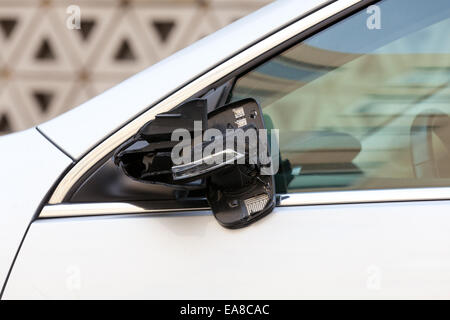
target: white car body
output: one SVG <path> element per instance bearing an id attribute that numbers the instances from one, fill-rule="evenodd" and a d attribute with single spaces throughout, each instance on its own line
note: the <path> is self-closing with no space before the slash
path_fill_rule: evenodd
<path id="1" fill-rule="evenodd" d="M 324 0 L 304 0 L 300 1 L 278 1 L 238 21 L 138 74 L 77 108 L 35 128 L 0 138 L 0 268 L 1 299 L 94 298 L 214 299 L 351 298 L 450 298 L 450 188 L 350 193 L 340 195 L 320 193 L 305 197 L 303 205 L 299 206 L 289 198 L 270 215 L 248 228 L 230 231 L 218 225 L 209 211 L 200 210 L 170 214 L 139 213 L 128 209 L 111 208 L 112 215 L 43 219 L 43 210 L 50 217 L 53 208 L 63 205 L 59 193 L 72 180 L 76 179 L 107 152 L 124 141 L 158 113 L 169 109 L 273 46 L 360 1 L 342 0 L 330 3 Z"/>

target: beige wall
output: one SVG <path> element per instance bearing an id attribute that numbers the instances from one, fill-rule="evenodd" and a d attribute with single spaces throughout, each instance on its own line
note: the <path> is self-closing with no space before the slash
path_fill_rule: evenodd
<path id="1" fill-rule="evenodd" d="M 0 0 L 0 134 L 25 129 L 48 119 L 78 105 L 141 70 L 189 44 L 270 2 L 270 0 L 177 0 L 173 1 L 137 0 Z M 66 10 L 74 9 L 70 5 L 76 5 L 80 9 L 81 29 L 69 29 L 66 22 L 77 23 Z"/>

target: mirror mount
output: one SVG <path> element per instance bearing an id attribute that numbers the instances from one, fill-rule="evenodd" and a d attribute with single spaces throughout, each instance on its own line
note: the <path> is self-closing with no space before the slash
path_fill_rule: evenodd
<path id="1" fill-rule="evenodd" d="M 114 157 L 116 164 L 130 177 L 141 182 L 168 185 L 177 190 L 186 190 L 201 189 L 205 191 L 206 197 L 218 222 L 226 228 L 238 228 L 247 226 L 271 212 L 275 205 L 274 179 L 272 174 L 267 174 L 270 164 L 270 152 L 261 109 L 254 99 L 246 99 L 223 106 L 208 113 L 207 101 L 203 99 L 197 99 L 186 102 L 168 113 L 158 115 L 141 129 L 136 136 L 119 148 Z M 190 138 L 186 142 L 174 138 L 174 133 L 182 131 L 182 136 Z"/>

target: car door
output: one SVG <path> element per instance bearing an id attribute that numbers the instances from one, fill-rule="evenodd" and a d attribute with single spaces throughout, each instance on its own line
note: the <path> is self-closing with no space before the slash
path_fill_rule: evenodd
<path id="1" fill-rule="evenodd" d="M 271 214 L 248 227 L 235 230 L 225 229 L 216 222 L 201 194 L 193 194 L 180 200 L 170 188 L 132 181 L 113 162 L 118 143 L 123 143 L 156 114 L 170 109 L 170 103 L 157 105 L 97 147 L 70 170 L 57 186 L 37 220 L 31 225 L 13 268 L 4 294 L 4 298 L 237 298 L 390 298 L 447 297 L 450 283 L 450 224 L 449 107 L 450 44 L 447 35 L 450 24 L 450 5 L 444 0 L 434 2 L 386 0 L 356 4 L 339 1 L 310 15 L 316 23 L 301 19 L 251 47 L 178 93 L 179 97 L 204 98 L 210 103 L 221 105 L 251 97 L 262 106 L 266 128 L 278 130 L 279 168 L 275 178 L 278 205 Z"/>

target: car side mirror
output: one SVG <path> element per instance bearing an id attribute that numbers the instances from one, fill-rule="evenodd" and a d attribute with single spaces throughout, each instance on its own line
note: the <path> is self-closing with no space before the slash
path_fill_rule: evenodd
<path id="1" fill-rule="evenodd" d="M 238 228 L 246 226 L 270 213 L 275 205 L 275 197 L 272 161 L 268 136 L 264 126 L 261 108 L 254 99 L 246 99 L 229 104 L 207 113 L 207 101 L 203 99 L 196 99 L 187 102 L 167 113 L 157 115 L 155 119 L 146 124 L 135 136 L 118 149 L 114 157 L 116 164 L 130 177 L 141 182 L 165 185 L 183 191 L 203 190 L 218 223 L 227 228 Z"/>

